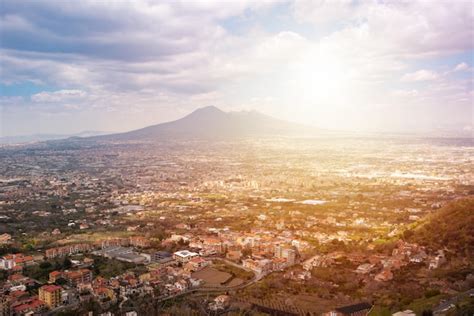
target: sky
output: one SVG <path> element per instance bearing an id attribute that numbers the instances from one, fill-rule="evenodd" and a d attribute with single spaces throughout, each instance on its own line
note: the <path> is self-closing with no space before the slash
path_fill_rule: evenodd
<path id="1" fill-rule="evenodd" d="M 470 0 L 388 1 L 341 0 L 223 1 L 134 1 L 0 0 L 0 136 L 39 134 L 71 134 L 83 131 L 125 131 L 180 118 L 197 108 L 213 105 L 227 111 L 254 110 L 282 119 L 333 130 L 408 133 L 446 132 L 473 137 L 474 113 L 474 2 Z"/>

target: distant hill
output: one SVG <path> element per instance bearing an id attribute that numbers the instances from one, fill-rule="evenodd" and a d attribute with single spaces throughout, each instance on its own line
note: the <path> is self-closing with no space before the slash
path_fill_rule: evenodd
<path id="1" fill-rule="evenodd" d="M 195 110 L 190 114 L 180 119 L 173 121 L 150 126 L 140 129 L 124 133 L 93 137 L 94 140 L 117 141 L 143 141 L 170 139 L 190 139 L 227 138 L 253 136 L 275 136 L 280 135 L 289 136 L 302 135 L 313 130 L 307 127 L 277 119 L 271 117 L 254 111 L 230 112 L 225 112 L 213 106 L 209 106 Z"/>
<path id="2" fill-rule="evenodd" d="M 411 241 L 416 242 L 434 249 L 442 249 L 446 247 L 450 250 L 454 250 L 458 255 L 470 258 L 474 258 L 474 198 L 466 198 L 468 199 L 459 200 L 452 202 L 425 219 L 422 224 L 415 228 L 407 237 Z"/>
<path id="3" fill-rule="evenodd" d="M 0 137 L 0 144 L 20 144 L 41 142 L 51 140 L 59 140 L 68 138 L 73 137 L 88 137 L 109 134 L 111 132 L 93 131 L 85 131 L 75 134 L 34 134 L 30 135 L 10 136 Z"/>

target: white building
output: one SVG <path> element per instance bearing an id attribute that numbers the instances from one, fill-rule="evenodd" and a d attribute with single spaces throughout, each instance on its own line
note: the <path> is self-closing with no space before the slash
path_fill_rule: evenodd
<path id="1" fill-rule="evenodd" d="M 197 253 L 186 250 L 181 250 L 179 251 L 178 251 L 173 254 L 173 258 L 177 261 L 182 263 L 186 263 L 190 261 L 191 259 L 199 256 L 199 254 Z"/>

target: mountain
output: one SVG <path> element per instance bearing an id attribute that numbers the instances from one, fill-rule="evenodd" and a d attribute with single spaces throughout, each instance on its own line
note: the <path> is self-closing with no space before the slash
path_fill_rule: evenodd
<path id="1" fill-rule="evenodd" d="M 468 258 L 474 258 L 474 197 L 454 201 L 448 204 L 433 214 L 424 219 L 420 225 L 412 230 L 406 237 L 409 241 L 418 243 L 433 249 L 442 249 L 446 247 L 460 255 L 464 255 Z"/>
<path id="2" fill-rule="evenodd" d="M 0 137 L 0 144 L 20 144 L 41 142 L 45 141 L 66 139 L 72 137 L 88 137 L 108 134 L 108 132 L 94 131 L 85 131 L 75 134 L 64 134 L 66 135 L 58 134 L 34 134 L 30 135 L 10 136 Z"/>
<path id="3" fill-rule="evenodd" d="M 213 106 L 208 106 L 196 110 L 190 114 L 180 119 L 173 121 L 150 126 L 129 132 L 95 137 L 92 138 L 96 140 L 115 141 L 144 141 L 170 139 L 192 139 L 229 138 L 255 136 L 301 135 L 310 132 L 310 128 L 296 124 L 273 118 L 255 111 L 229 112 L 225 112 Z"/>

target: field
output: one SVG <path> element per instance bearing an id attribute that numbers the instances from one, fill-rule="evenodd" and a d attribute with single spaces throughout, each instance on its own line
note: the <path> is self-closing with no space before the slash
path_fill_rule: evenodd
<path id="1" fill-rule="evenodd" d="M 205 286 L 220 286 L 225 283 L 229 281 L 233 277 L 231 274 L 217 270 L 211 267 L 207 267 L 203 269 L 192 274 L 192 277 L 195 278 L 204 280 L 205 284 Z"/>

